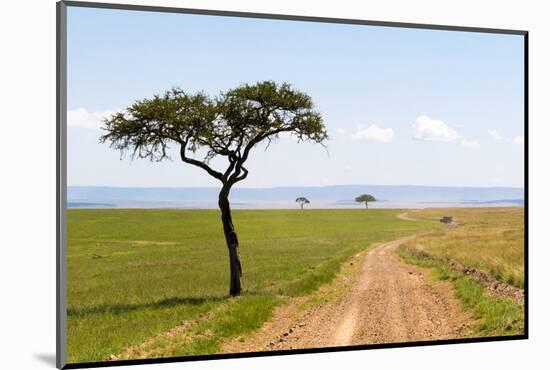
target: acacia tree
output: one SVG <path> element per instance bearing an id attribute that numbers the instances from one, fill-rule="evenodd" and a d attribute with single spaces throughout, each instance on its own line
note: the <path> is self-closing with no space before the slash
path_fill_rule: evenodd
<path id="1" fill-rule="evenodd" d="M 309 204 L 311 202 L 305 197 L 298 197 L 297 199 L 296 197 L 296 202 L 300 204 L 302 211 L 305 204 Z"/>
<path id="2" fill-rule="evenodd" d="M 179 148 L 179 156 L 183 162 L 198 167 L 222 183 L 218 200 L 226 243 L 229 251 L 230 271 L 230 296 L 241 294 L 242 267 L 240 259 L 238 238 L 232 221 L 229 197 L 232 186 L 246 178 L 248 174 L 245 164 L 253 148 L 262 141 L 268 145 L 278 138 L 280 133 L 286 132 L 296 137 L 299 142 L 308 141 L 323 144 L 328 137 L 320 113 L 314 110 L 312 99 L 306 94 L 294 89 L 287 83 L 278 84 L 269 80 L 252 85 L 245 84 L 214 97 L 209 97 L 203 93 L 189 94 L 178 88 L 171 89 L 161 96 L 156 95 L 151 99 L 139 100 L 103 121 L 106 133 L 99 138 L 102 143 L 108 142 L 111 148 L 120 150 L 122 155 L 128 151 L 133 158 L 145 158 L 155 162 L 169 159 L 169 148 L 173 145 Z M 226 167 L 220 170 L 209 164 L 214 157 L 226 158 Z"/>
<path id="3" fill-rule="evenodd" d="M 375 197 L 369 194 L 363 194 L 355 198 L 355 201 L 360 203 L 365 202 L 365 205 L 368 210 L 368 202 L 372 202 L 376 201 Z"/>

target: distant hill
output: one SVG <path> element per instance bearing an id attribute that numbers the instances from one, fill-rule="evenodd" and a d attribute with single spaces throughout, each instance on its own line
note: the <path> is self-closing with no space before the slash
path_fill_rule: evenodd
<path id="1" fill-rule="evenodd" d="M 294 206 L 295 197 L 305 196 L 312 201 L 312 206 L 326 205 L 345 206 L 355 205 L 354 199 L 358 194 L 367 193 L 374 195 L 379 201 L 377 206 L 381 207 L 402 204 L 422 203 L 426 208 L 430 204 L 494 205 L 500 204 L 523 205 L 524 189 L 512 187 L 455 187 L 390 185 L 338 185 L 339 186 L 303 187 L 244 188 L 236 187 L 231 192 L 230 199 L 233 205 L 245 207 L 249 205 L 254 207 L 260 204 L 267 205 L 271 204 L 278 208 L 283 205 Z M 68 186 L 68 200 L 73 206 L 94 204 L 107 206 L 132 207 L 215 207 L 219 189 L 212 187 L 153 188 Z"/>

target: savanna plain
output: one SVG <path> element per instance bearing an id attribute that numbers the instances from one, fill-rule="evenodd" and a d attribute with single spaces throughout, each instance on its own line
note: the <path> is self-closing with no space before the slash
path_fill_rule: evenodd
<path id="1" fill-rule="evenodd" d="M 388 254 L 412 276 L 423 274 L 427 277 L 424 285 L 440 284 L 448 288 L 459 309 L 468 319 L 467 329 L 456 333 L 460 337 L 479 337 L 523 334 L 524 242 L 524 209 L 519 207 L 408 210 L 395 209 L 289 210 L 233 210 L 233 220 L 239 237 L 243 270 L 243 295 L 236 297 L 228 297 L 229 263 L 218 210 L 134 209 L 68 209 L 68 363 L 75 363 L 129 359 L 198 355 L 237 351 L 263 350 L 271 345 L 280 349 L 285 340 L 261 336 L 287 307 L 296 307 L 284 318 L 293 329 L 283 335 L 291 337 L 298 332 L 297 321 L 305 321 L 303 313 L 318 306 L 346 305 L 346 297 L 366 270 L 361 267 L 374 258 L 368 252 L 389 245 Z M 453 223 L 449 225 L 438 222 L 443 215 L 453 215 Z M 385 258 L 386 254 L 380 252 L 376 258 Z M 397 245 L 387 244 L 400 239 Z M 408 341 L 407 336 L 396 341 Z"/>

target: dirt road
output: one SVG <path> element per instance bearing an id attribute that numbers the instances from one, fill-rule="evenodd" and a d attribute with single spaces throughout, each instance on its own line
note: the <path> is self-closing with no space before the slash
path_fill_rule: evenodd
<path id="1" fill-rule="evenodd" d="M 461 310 L 460 304 L 453 296 L 452 288 L 449 283 L 435 281 L 429 277 L 429 271 L 415 266 L 404 264 L 394 252 L 395 248 L 408 239 L 404 238 L 377 246 L 355 257 L 333 283 L 320 289 L 313 298 L 294 299 L 291 303 L 277 309 L 272 319 L 264 325 L 262 329 L 248 338 L 241 338 L 225 345 L 224 352 L 259 351 L 363 344 L 390 343 L 457 338 L 468 336 L 473 324 L 471 317 Z"/>
<path id="2" fill-rule="evenodd" d="M 452 289 L 448 284 L 438 283 L 426 275 L 426 271 L 404 264 L 394 252 L 395 248 L 406 240 L 402 239 L 372 249 L 365 260 L 360 280 L 348 297 L 342 317 L 330 341 L 335 345 L 345 345 L 365 343 L 385 343 L 453 338 L 460 337 L 468 327 L 469 317 L 463 313 L 458 302 L 453 298 Z"/>
<path id="3" fill-rule="evenodd" d="M 405 212 L 398 214 L 396 217 L 402 220 L 411 221 L 417 221 L 417 219 L 411 217 L 408 215 L 412 212 Z"/>

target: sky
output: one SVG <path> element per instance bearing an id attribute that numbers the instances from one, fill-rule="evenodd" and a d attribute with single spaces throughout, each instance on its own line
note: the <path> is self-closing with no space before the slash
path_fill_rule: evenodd
<path id="1" fill-rule="evenodd" d="M 202 170 L 179 161 L 176 150 L 172 160 L 159 163 L 141 159 L 132 160 L 98 141 L 102 119 L 136 101 L 178 86 L 191 93 L 201 91 L 214 95 L 242 84 L 268 80 L 287 82 L 311 96 L 317 110 L 322 114 L 329 136 L 326 149 L 317 144 L 301 143 L 286 135 L 267 149 L 262 144 L 254 149 L 247 163 L 249 174 L 239 187 L 312 186 L 353 184 L 459 186 L 504 186 L 523 187 L 524 170 L 523 91 L 523 36 L 290 21 L 68 7 L 68 62 L 68 186 L 101 186 L 176 187 L 219 186 L 218 182 Z M 222 169 L 226 162 L 214 159 L 212 166 Z"/>

